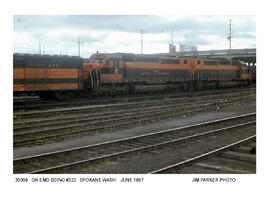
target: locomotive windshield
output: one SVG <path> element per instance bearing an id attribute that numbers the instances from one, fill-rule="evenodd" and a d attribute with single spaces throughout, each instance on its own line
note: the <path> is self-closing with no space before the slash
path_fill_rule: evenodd
<path id="1" fill-rule="evenodd" d="M 89 61 L 90 64 L 92 64 L 105 63 L 105 56 L 103 55 L 93 55 Z"/>

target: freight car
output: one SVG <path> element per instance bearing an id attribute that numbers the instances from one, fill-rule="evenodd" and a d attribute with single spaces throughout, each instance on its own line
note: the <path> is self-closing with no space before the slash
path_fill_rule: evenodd
<path id="1" fill-rule="evenodd" d="M 192 57 L 160 56 L 158 55 L 139 55 L 123 53 L 106 54 L 96 53 L 91 56 L 86 64 L 84 62 L 85 78 L 85 88 L 97 95 L 100 94 L 129 93 L 150 91 L 150 92 L 167 90 L 174 91 L 182 89 L 186 90 L 195 89 L 200 89 L 237 86 L 244 85 L 249 85 L 250 79 L 250 75 L 247 66 L 240 62 L 223 59 L 207 59 Z"/>
<path id="2" fill-rule="evenodd" d="M 14 81 L 13 85 L 14 95 L 21 93 L 34 93 L 38 95 L 42 98 L 67 98 L 77 96 L 82 96 L 124 94 L 139 92 L 151 92 L 170 91 L 200 89 L 237 86 L 242 85 L 248 85 L 250 81 L 250 71 L 245 64 L 238 62 L 225 59 L 208 59 L 192 57 L 184 57 L 153 55 L 139 55 L 127 53 L 96 53 L 86 60 L 79 57 L 20 54 L 13 54 L 13 71 Z"/>
<path id="3" fill-rule="evenodd" d="M 64 98 L 68 97 L 72 95 L 76 92 L 80 91 L 84 89 L 83 59 L 78 57 L 64 56 L 36 55 L 26 54 L 13 54 L 13 90 L 15 95 L 22 93 L 28 93 L 26 94 L 34 93 L 38 95 L 42 98 Z"/>

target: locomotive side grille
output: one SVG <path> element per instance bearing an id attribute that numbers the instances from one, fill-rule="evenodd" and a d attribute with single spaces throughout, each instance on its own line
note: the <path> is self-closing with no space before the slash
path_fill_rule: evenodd
<path id="1" fill-rule="evenodd" d="M 22 68 L 26 67 L 25 66 L 25 64 L 24 60 L 18 60 L 14 59 L 13 62 L 13 67 Z"/>

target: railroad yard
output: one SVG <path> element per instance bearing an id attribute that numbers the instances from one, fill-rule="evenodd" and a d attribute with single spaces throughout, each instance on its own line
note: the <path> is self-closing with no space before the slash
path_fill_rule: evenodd
<path id="1" fill-rule="evenodd" d="M 75 174 L 79 173 L 92 174 L 98 173 L 105 174 L 126 174 L 131 173 L 135 174 L 160 173 L 240 173 L 256 173 L 256 86 L 246 88 L 229 88 L 175 93 L 149 94 L 138 94 L 126 96 L 84 98 L 64 100 L 41 100 L 36 96 L 14 97 L 13 134 L 13 144 L 14 148 L 13 157 L 13 172 L 18 174 L 29 173 L 46 173 Z"/>

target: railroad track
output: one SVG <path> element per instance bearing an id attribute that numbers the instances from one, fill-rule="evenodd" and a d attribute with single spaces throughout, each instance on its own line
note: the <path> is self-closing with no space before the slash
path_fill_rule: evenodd
<path id="1" fill-rule="evenodd" d="M 35 102 L 39 102 L 42 100 L 37 96 L 14 96 L 13 99 L 13 103 L 16 104 L 31 103 Z"/>
<path id="2" fill-rule="evenodd" d="M 169 93 L 161 93 L 157 95 L 138 94 L 126 96 L 107 97 L 87 98 L 79 98 L 66 100 L 62 101 L 54 100 L 48 100 L 44 101 L 39 99 L 40 98 L 26 99 L 17 97 L 13 101 L 13 110 L 17 112 L 23 112 L 31 110 L 43 110 L 64 107 L 78 107 L 88 105 L 94 105 L 105 104 L 134 102 L 138 101 L 151 100 L 159 100 L 165 98 L 181 98 L 197 96 L 210 95 L 208 94 L 216 95 L 224 93 L 229 93 L 242 92 L 253 91 L 256 89 L 253 87 L 243 89 L 235 88 L 230 89 L 208 90 L 202 90 L 194 92 Z"/>
<path id="3" fill-rule="evenodd" d="M 229 98 L 225 98 L 213 101 L 200 101 L 196 103 L 195 102 L 183 103 L 161 106 L 123 111 L 124 110 L 103 114 L 87 114 L 82 117 L 81 116 L 63 118 L 59 120 L 56 119 L 48 120 L 44 123 L 41 123 L 36 120 L 35 121 L 25 122 L 21 123 L 23 127 L 18 127 L 18 124 L 14 124 L 14 147 L 23 146 L 27 146 L 38 143 L 48 142 L 54 140 L 63 140 L 70 137 L 93 134 L 97 133 L 99 131 L 110 131 L 118 129 L 128 128 L 135 125 L 139 125 L 160 120 L 180 117 L 182 116 L 215 109 L 241 102 L 248 100 L 254 96 L 245 96 L 243 97 L 238 97 L 233 99 Z"/>
<path id="4" fill-rule="evenodd" d="M 215 149 L 229 144 L 238 140 L 230 137 L 221 141 L 217 139 L 217 136 L 227 133 L 239 133 L 239 129 L 243 131 L 244 135 L 254 131 L 256 122 L 256 113 L 251 113 L 249 114 L 242 115 L 191 125 L 152 133 L 139 136 L 126 138 L 103 143 L 64 150 L 32 156 L 14 159 L 13 162 L 14 173 L 81 173 L 85 168 L 87 173 L 103 173 L 102 169 L 110 169 L 110 161 L 120 161 L 123 157 L 125 162 L 127 157 L 128 158 L 147 152 L 154 154 L 162 152 L 168 153 L 168 151 L 176 149 L 178 147 L 192 146 L 192 150 L 189 151 L 188 155 L 193 156 L 196 149 L 196 152 L 200 152 L 211 149 Z M 147 168 L 138 173 L 148 173 L 152 168 Z M 117 171 L 122 172 L 130 172 L 127 170 Z M 182 153 L 186 157 L 188 153 Z M 113 170 L 109 172 L 118 173 Z M 201 147 L 197 145 L 201 143 Z M 165 162 L 169 161 L 165 158 Z"/>
<path id="5" fill-rule="evenodd" d="M 218 166 L 217 165 L 205 164 L 199 163 L 199 162 L 207 160 L 207 159 L 222 155 L 223 154 L 231 150 L 233 150 L 241 146 L 254 142 L 256 139 L 256 135 L 254 135 L 238 141 L 222 147 L 199 155 L 183 161 L 181 161 L 172 165 L 167 166 L 153 171 L 149 173 L 152 174 L 156 174 L 181 173 L 181 170 L 186 167 L 194 165 L 200 166 L 206 169 L 221 170 L 224 172 L 234 172 L 247 174 L 252 172 L 242 170 L 240 169 L 231 169 L 227 167 L 224 168 L 222 165 Z M 249 152 L 251 152 L 254 147 L 250 148 Z M 230 158 L 232 159 L 235 157 L 233 156 Z M 247 160 L 251 159 L 249 157 Z"/>
<path id="6" fill-rule="evenodd" d="M 154 111 L 159 110 L 165 108 L 165 109 L 170 108 L 176 107 L 193 106 L 216 102 L 216 104 L 226 101 L 236 95 L 230 95 L 229 97 L 225 97 L 221 99 L 219 99 L 216 97 L 210 99 L 206 98 L 202 98 L 195 101 L 185 100 L 175 100 L 163 101 L 155 103 L 145 103 L 141 104 L 141 108 L 139 107 L 140 103 L 133 105 L 128 106 L 126 105 L 118 107 L 123 109 L 118 110 L 110 109 L 115 106 L 106 107 L 98 112 L 97 108 L 91 108 L 95 111 L 84 111 L 84 109 L 81 110 L 80 114 L 72 112 L 68 116 L 56 117 L 50 117 L 29 119 L 17 121 L 14 122 L 14 127 L 13 129 L 15 133 L 20 130 L 28 128 L 28 130 L 31 128 L 36 129 L 39 127 L 47 127 L 54 126 L 58 124 L 73 124 L 90 121 L 97 120 L 104 120 L 121 116 L 121 113 L 125 117 L 133 113 L 137 114 L 144 113 L 147 111 Z M 242 96 L 238 95 L 239 97 L 230 101 L 235 101 L 239 100 L 244 99 L 254 98 L 254 95 Z M 63 115 L 63 113 L 59 112 L 60 115 Z"/>
<path id="7" fill-rule="evenodd" d="M 253 95 L 255 96 L 256 91 L 252 90 L 247 92 L 234 92 L 236 93 L 229 92 L 222 94 L 209 95 L 197 96 L 194 98 L 178 98 L 170 99 L 166 98 L 158 101 L 146 101 L 136 102 L 124 103 L 101 105 L 89 105 L 80 107 L 60 108 L 48 110 L 31 111 L 15 112 L 13 118 L 15 122 L 30 118 L 41 117 L 54 117 L 54 119 L 57 117 L 63 117 L 63 116 L 72 114 L 93 113 L 111 111 L 115 111 L 121 109 L 121 110 L 139 107 L 150 107 L 160 105 L 177 103 L 181 102 L 185 102 L 204 99 L 204 100 L 209 99 L 216 99 L 224 97 L 233 97 Z M 21 121 L 24 122 L 26 121 Z"/>

